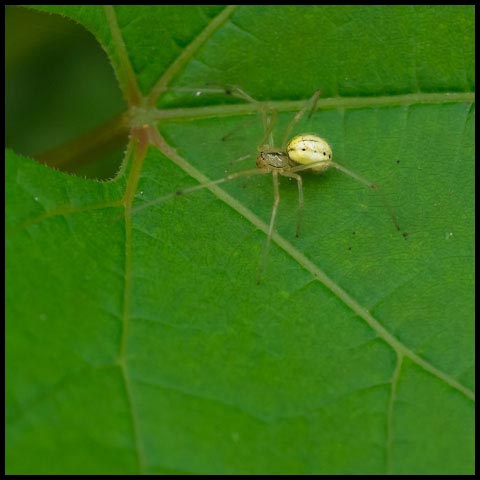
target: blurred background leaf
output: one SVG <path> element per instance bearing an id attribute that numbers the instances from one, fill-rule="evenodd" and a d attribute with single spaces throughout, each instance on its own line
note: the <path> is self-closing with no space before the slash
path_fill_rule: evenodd
<path id="1" fill-rule="evenodd" d="M 81 151 L 82 142 L 72 145 L 69 141 L 73 142 L 86 133 L 110 120 L 126 108 L 112 68 L 97 40 L 84 27 L 57 15 L 50 15 L 25 8 L 7 6 L 5 10 L 6 40 L 6 127 L 6 145 L 21 154 L 33 157 L 58 169 L 95 178 L 112 178 L 119 169 L 127 141 L 127 130 L 120 131 L 118 135 L 90 148 Z M 69 151 L 60 156 L 58 151 L 50 153 L 67 143 Z M 72 162 L 74 150 L 79 153 Z"/>

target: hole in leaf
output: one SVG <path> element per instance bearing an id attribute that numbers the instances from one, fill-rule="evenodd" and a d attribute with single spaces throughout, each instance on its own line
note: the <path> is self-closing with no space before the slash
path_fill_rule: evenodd
<path id="1" fill-rule="evenodd" d="M 120 166 L 128 139 L 128 130 L 122 115 L 126 108 L 114 73 L 106 54 L 92 34 L 81 26 L 58 15 L 51 15 L 26 8 L 9 6 L 5 10 L 6 40 L 6 113 L 6 145 L 19 153 L 62 171 L 91 178 L 106 179 L 114 177 Z"/>

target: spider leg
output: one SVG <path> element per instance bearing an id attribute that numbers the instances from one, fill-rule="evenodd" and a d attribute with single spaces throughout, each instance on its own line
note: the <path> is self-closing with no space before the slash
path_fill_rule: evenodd
<path id="1" fill-rule="evenodd" d="M 274 145 L 273 136 L 273 131 L 278 115 L 278 111 L 273 109 L 271 115 L 267 115 L 267 119 L 266 126 L 264 126 L 264 134 L 260 142 L 259 146 L 259 150 L 266 146 L 271 147 Z"/>
<path id="2" fill-rule="evenodd" d="M 225 85 L 224 87 L 218 86 L 196 88 L 190 87 L 169 87 L 167 90 L 175 92 L 179 92 L 192 93 L 196 95 L 207 94 L 224 94 L 239 98 L 255 106 L 261 117 L 264 133 L 260 145 L 264 145 L 268 141 L 269 146 L 273 146 L 273 136 L 272 134 L 278 113 L 274 110 L 270 116 L 268 105 L 255 99 L 242 89 L 235 85 Z"/>
<path id="3" fill-rule="evenodd" d="M 300 228 L 303 209 L 304 204 L 303 193 L 303 186 L 302 177 L 295 173 L 287 172 L 282 172 L 282 176 L 293 178 L 297 180 L 298 188 L 298 193 L 299 203 L 297 223 L 296 233 L 296 237 L 299 237 Z"/>
<path id="4" fill-rule="evenodd" d="M 252 97 L 242 89 L 240 87 L 232 85 L 225 90 L 226 93 L 242 99 L 254 105 L 260 113 L 264 130 L 264 134 L 260 142 L 261 147 L 268 141 L 268 146 L 273 146 L 273 130 L 277 119 L 278 113 L 275 109 L 270 115 L 268 105 L 258 101 Z"/>
<path id="5" fill-rule="evenodd" d="M 396 215 L 382 190 L 374 183 L 358 174 L 335 162 L 331 161 L 320 161 L 318 162 L 313 162 L 309 164 L 296 166 L 290 169 L 290 172 L 297 172 L 313 168 L 320 165 L 325 165 L 327 169 L 330 165 L 331 166 L 345 174 L 374 191 L 375 191 L 382 202 L 385 209 L 388 213 L 397 231 L 401 231 Z"/>
<path id="6" fill-rule="evenodd" d="M 401 231 L 396 215 L 382 190 L 380 190 L 376 184 L 352 171 L 335 162 L 331 161 L 331 165 L 338 170 L 342 172 L 361 183 L 365 185 L 376 192 L 381 200 L 385 209 L 388 213 L 397 231 Z"/>
<path id="7" fill-rule="evenodd" d="M 292 130 L 296 123 L 303 117 L 307 110 L 310 110 L 308 118 L 310 118 L 315 110 L 320 94 L 320 90 L 317 90 L 314 94 L 310 99 L 306 101 L 305 105 L 292 119 L 287 126 L 285 130 L 284 136 L 282 140 L 282 147 L 285 148 L 289 139 Z"/>
<path id="8" fill-rule="evenodd" d="M 265 267 L 266 260 L 268 253 L 272 235 L 273 233 L 274 225 L 280 199 L 279 191 L 278 172 L 273 170 L 272 175 L 273 179 L 274 195 L 274 199 L 268 233 L 266 243 L 261 257 L 257 274 L 257 284 L 260 284 L 262 274 Z"/>
<path id="9" fill-rule="evenodd" d="M 254 169 L 249 169 L 234 173 L 218 179 L 209 181 L 175 191 L 153 200 L 149 201 L 138 207 L 132 209 L 132 213 L 136 213 L 144 209 L 164 202 L 174 197 L 184 195 L 201 189 L 208 188 L 221 183 L 238 178 L 262 174 L 265 174 L 265 172 L 256 168 Z"/>
<path id="10" fill-rule="evenodd" d="M 197 87 L 189 87 L 177 86 L 179 87 L 172 86 L 165 88 L 165 91 L 170 92 L 188 93 L 192 93 L 198 96 L 205 94 L 223 94 L 233 96 L 254 104 L 259 102 L 256 100 L 239 87 L 234 85 L 229 85 L 221 86 L 211 85 L 213 86 Z"/>

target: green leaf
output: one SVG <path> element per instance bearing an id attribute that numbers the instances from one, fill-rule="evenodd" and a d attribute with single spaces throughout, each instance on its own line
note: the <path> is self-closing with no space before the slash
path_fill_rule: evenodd
<path id="1" fill-rule="evenodd" d="M 470 7 L 421 6 L 211 7 L 175 6 L 139 7 L 52 6 L 40 8 L 70 17 L 88 28 L 106 49 L 130 107 L 131 139 L 123 172 L 115 181 L 102 183 L 62 174 L 7 150 L 7 325 L 6 456 L 8 473 L 63 474 L 94 473 L 135 474 L 473 474 L 474 347 L 473 343 L 474 9 Z M 273 200 L 270 175 L 239 179 L 162 202 L 147 204 L 173 191 L 253 164 L 229 162 L 256 150 L 263 130 L 254 105 L 223 95 L 195 95 L 185 90 L 164 91 L 171 86 L 193 88 L 234 83 L 279 112 L 275 135 L 278 143 L 291 117 L 318 88 L 322 92 L 316 111 L 296 125 L 293 133 L 314 132 L 329 140 L 336 161 L 380 185 L 397 214 L 402 232 L 396 231 L 377 194 L 335 170 L 319 176 L 304 173 L 305 206 L 300 237 L 296 239 L 297 185 L 282 177 L 278 220 L 260 286 L 254 281 L 263 249 Z"/>

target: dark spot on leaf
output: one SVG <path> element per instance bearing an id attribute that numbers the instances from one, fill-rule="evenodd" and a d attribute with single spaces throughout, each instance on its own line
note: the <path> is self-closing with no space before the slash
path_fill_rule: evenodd
<path id="1" fill-rule="evenodd" d="M 403 232 L 402 235 L 403 236 L 406 241 L 409 235 L 409 233 L 407 232 Z"/>
<path id="2" fill-rule="evenodd" d="M 182 195 L 183 193 L 183 191 L 181 190 L 177 190 L 175 193 L 175 195 Z"/>

